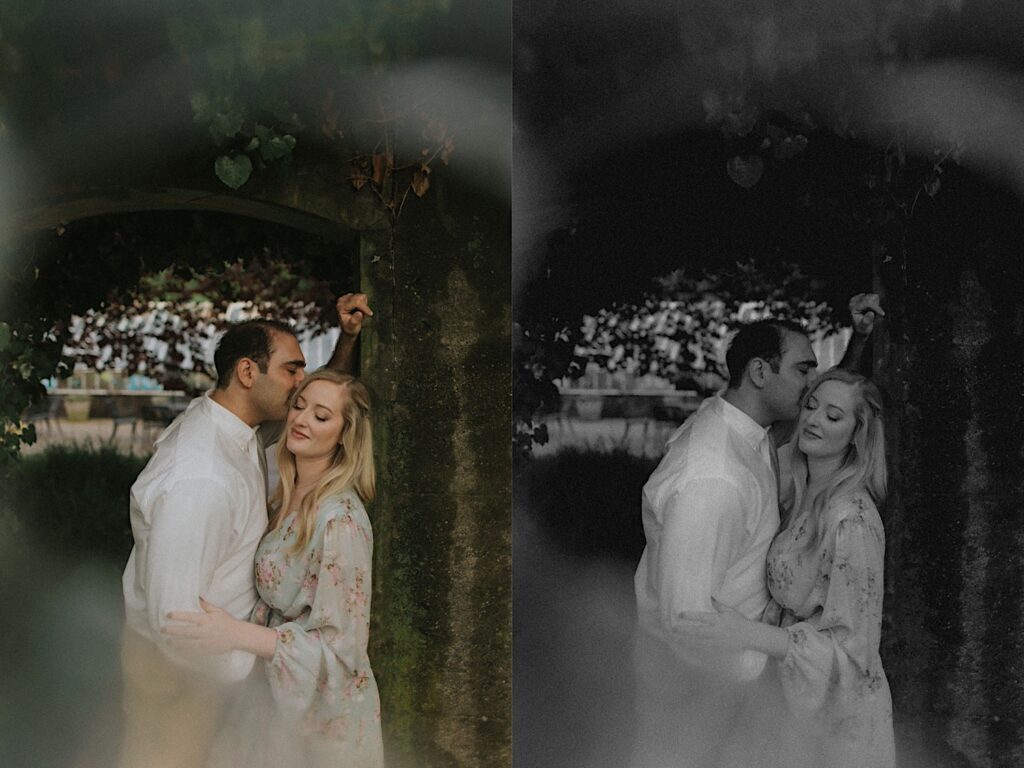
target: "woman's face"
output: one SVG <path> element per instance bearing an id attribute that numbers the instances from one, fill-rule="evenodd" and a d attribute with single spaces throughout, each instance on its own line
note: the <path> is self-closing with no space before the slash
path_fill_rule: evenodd
<path id="1" fill-rule="evenodd" d="M 818 385 L 811 393 L 802 408 L 798 423 L 798 448 L 809 457 L 821 459 L 843 456 L 852 440 L 855 426 L 856 393 L 854 385 L 834 380 L 827 380 Z"/>
<path id="2" fill-rule="evenodd" d="M 314 459 L 333 456 L 340 441 L 344 421 L 342 413 L 346 395 L 343 387 L 329 381 L 315 380 L 307 385 L 297 397 L 287 417 L 286 446 L 297 458 Z"/>

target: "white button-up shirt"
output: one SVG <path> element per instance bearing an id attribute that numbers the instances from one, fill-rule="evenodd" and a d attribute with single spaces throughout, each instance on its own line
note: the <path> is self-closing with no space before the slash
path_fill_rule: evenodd
<path id="1" fill-rule="evenodd" d="M 672 635 L 681 611 L 715 611 L 711 598 L 735 609 L 750 619 L 759 620 L 769 600 L 765 574 L 767 550 L 779 526 L 778 498 L 769 433 L 739 409 L 717 396 L 706 399 L 697 411 L 670 437 L 667 453 L 643 488 L 642 513 L 646 544 L 634 580 L 640 630 L 675 646 L 677 655 L 699 666 L 709 662 L 684 641 L 676 642 Z M 767 657 L 752 651 L 713 664 L 735 678 L 748 679 L 759 673 Z"/>
<path id="2" fill-rule="evenodd" d="M 257 431 L 207 396 L 195 398 L 184 412 L 158 437 L 155 453 L 130 490 L 130 519 L 135 542 L 122 579 L 128 626 L 159 646 L 169 658 L 226 682 L 245 678 L 254 663 L 253 655 L 239 651 L 201 658 L 170 647 L 159 628 L 167 622 L 166 615 L 170 610 L 200 611 L 199 595 L 240 619 L 248 619 L 255 602 L 254 553 L 267 525 L 266 486 L 260 463 L 262 447 Z"/>

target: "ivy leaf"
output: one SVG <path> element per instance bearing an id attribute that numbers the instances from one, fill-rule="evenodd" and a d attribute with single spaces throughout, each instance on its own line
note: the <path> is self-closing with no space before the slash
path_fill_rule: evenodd
<path id="1" fill-rule="evenodd" d="M 759 156 L 755 155 L 748 158 L 738 156 L 728 159 L 726 167 L 727 173 L 734 182 L 745 189 L 749 189 L 756 185 L 764 173 L 764 162 Z"/>
<path id="2" fill-rule="evenodd" d="M 261 124 L 257 124 L 254 131 L 255 137 L 263 144 L 267 143 L 274 137 L 274 133 L 272 129 Z"/>
<path id="3" fill-rule="evenodd" d="M 296 143 L 295 138 L 287 133 L 283 136 L 274 136 L 267 141 L 260 142 L 260 154 L 264 161 L 269 162 L 280 158 L 289 155 L 292 151 Z"/>
<path id="4" fill-rule="evenodd" d="M 226 185 L 232 189 L 238 189 L 248 180 L 252 172 L 252 163 L 248 156 L 243 154 L 233 158 L 223 154 L 215 161 L 215 172 L 218 178 Z"/>
<path id="5" fill-rule="evenodd" d="M 786 160 L 791 159 L 801 154 L 806 148 L 808 141 L 806 137 L 802 135 L 798 135 L 791 137 L 788 136 L 781 141 L 776 143 L 772 153 L 775 158 L 779 160 Z"/>
<path id="6" fill-rule="evenodd" d="M 228 112 L 220 112 L 214 115 L 211 124 L 210 131 L 216 141 L 233 138 L 241 130 L 244 120 L 241 110 L 232 110 Z"/>

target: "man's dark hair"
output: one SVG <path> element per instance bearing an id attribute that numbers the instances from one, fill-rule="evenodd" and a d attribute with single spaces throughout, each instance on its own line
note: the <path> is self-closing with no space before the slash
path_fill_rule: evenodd
<path id="1" fill-rule="evenodd" d="M 241 358 L 249 358 L 256 362 L 261 372 L 266 373 L 272 352 L 272 333 L 286 333 L 294 336 L 295 332 L 289 325 L 281 321 L 265 319 L 255 319 L 242 322 L 231 326 L 218 343 L 214 357 L 214 362 L 217 375 L 217 389 L 226 389 L 230 383 L 237 363 Z"/>
<path id="2" fill-rule="evenodd" d="M 726 361 L 729 377 L 729 389 L 737 389 L 742 382 L 743 373 L 752 359 L 759 358 L 768 362 L 773 372 L 778 373 L 782 355 L 783 342 L 787 333 L 795 333 L 806 336 L 805 330 L 795 322 L 776 319 L 767 319 L 743 325 L 732 339 L 727 352 Z"/>

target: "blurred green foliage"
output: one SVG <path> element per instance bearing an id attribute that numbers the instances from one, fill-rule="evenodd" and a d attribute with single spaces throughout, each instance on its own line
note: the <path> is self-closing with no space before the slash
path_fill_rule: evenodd
<path id="1" fill-rule="evenodd" d="M 520 466 L 515 480 L 517 491 L 517 514 L 537 523 L 561 553 L 577 556 L 611 557 L 635 566 L 641 555 L 645 541 L 639 510 L 642 489 L 659 460 L 637 457 L 623 450 L 604 453 L 568 448 L 552 456 L 536 458 Z"/>
<path id="2" fill-rule="evenodd" d="M 23 456 L 16 462 L 9 462 L 3 469 L 3 480 L 0 484 L 0 511 L 7 534 L 22 535 L 31 543 L 61 559 L 102 561 L 123 568 L 133 544 L 129 520 L 129 489 L 149 458 L 122 454 L 110 447 L 55 445 L 38 454 Z"/>

